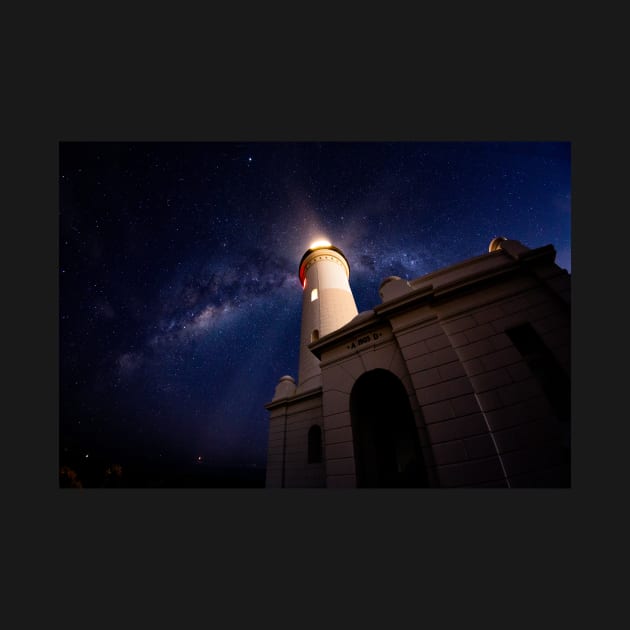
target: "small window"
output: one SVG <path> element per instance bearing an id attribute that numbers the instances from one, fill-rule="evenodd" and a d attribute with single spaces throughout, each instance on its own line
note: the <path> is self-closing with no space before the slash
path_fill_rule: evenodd
<path id="1" fill-rule="evenodd" d="M 314 329 L 311 334 L 311 343 L 312 343 L 319 340 L 319 333 L 318 329 Z"/>
<path id="2" fill-rule="evenodd" d="M 318 290 L 319 289 L 315 288 L 311 291 L 311 301 L 314 301 L 318 299 Z"/>
<path id="3" fill-rule="evenodd" d="M 308 463 L 322 463 L 322 435 L 320 425 L 312 425 L 308 432 Z"/>

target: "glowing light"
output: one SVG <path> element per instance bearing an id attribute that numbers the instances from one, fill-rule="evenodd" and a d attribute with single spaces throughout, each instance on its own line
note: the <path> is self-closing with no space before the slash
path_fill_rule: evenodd
<path id="1" fill-rule="evenodd" d="M 327 247 L 332 246 L 330 242 L 326 240 L 319 240 L 314 242 L 310 245 L 309 249 L 313 249 L 321 247 Z"/>

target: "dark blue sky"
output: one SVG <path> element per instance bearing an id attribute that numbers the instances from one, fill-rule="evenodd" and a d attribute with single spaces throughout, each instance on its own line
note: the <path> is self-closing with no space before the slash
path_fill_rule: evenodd
<path id="1" fill-rule="evenodd" d="M 512 237 L 531 247 L 553 244 L 559 265 L 571 272 L 571 173 L 570 143 L 103 143 L 60 143 L 60 221 L 59 225 L 60 321 L 60 464 L 79 469 L 87 485 L 106 464 L 121 463 L 131 485 L 147 470 L 156 471 L 161 484 L 175 470 L 234 466 L 261 476 L 265 468 L 268 420 L 263 404 L 271 399 L 278 377 L 297 374 L 301 295 L 297 266 L 310 241 L 323 236 L 342 249 L 350 262 L 350 282 L 360 312 L 379 304 L 378 285 L 389 274 L 411 279 L 486 252 L 491 239 L 498 235 Z"/>

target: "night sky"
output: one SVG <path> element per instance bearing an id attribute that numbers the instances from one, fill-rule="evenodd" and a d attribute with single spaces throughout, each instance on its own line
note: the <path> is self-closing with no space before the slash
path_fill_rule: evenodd
<path id="1" fill-rule="evenodd" d="M 263 405 L 270 401 L 280 375 L 297 376 L 301 298 L 297 264 L 312 240 L 324 237 L 343 250 L 350 263 L 350 282 L 359 312 L 379 304 L 378 285 L 389 274 L 412 279 L 486 252 L 493 236 L 507 236 L 533 248 L 551 244 L 557 249 L 556 263 L 571 272 L 571 180 L 570 143 L 176 143 L 62 142 L 59 146 L 59 254 L 60 392 L 59 447 L 60 483 L 68 486 L 73 475 L 84 487 L 117 485 L 130 487 L 263 486 L 269 416 Z"/>

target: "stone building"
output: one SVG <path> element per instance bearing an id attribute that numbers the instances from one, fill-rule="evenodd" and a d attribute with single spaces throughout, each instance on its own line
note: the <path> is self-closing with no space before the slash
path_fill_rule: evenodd
<path id="1" fill-rule="evenodd" d="M 298 383 L 290 376 L 281 377 L 271 402 L 265 405 L 270 414 L 266 487 L 570 487 L 570 274 L 555 263 L 556 251 L 551 245 L 530 249 L 517 241 L 499 237 L 490 241 L 489 252 L 407 282 L 397 277 L 385 278 L 378 289 L 382 302 L 370 310 L 358 313 L 349 284 L 349 265 L 342 251 L 327 242 L 314 243 L 303 256 L 298 270 L 303 287 L 302 323 Z"/>

